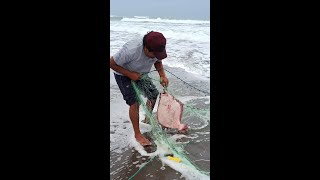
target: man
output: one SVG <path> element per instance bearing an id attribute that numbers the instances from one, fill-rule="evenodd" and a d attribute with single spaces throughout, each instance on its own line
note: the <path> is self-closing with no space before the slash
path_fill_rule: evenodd
<path id="1" fill-rule="evenodd" d="M 166 39 L 161 32 L 157 32 L 151 31 L 142 38 L 138 38 L 134 40 L 128 42 L 115 54 L 110 58 L 110 68 L 115 71 L 114 75 L 117 83 L 122 94 L 124 99 L 129 106 L 129 116 L 132 123 L 136 140 L 143 146 L 151 145 L 150 141 L 143 136 L 140 131 L 139 126 L 139 105 L 134 91 L 131 82 L 131 80 L 139 82 L 139 80 L 142 74 L 150 72 L 153 65 L 158 71 L 161 81 L 162 86 L 168 86 L 169 81 L 168 80 L 163 69 L 162 60 L 166 58 L 167 56 L 165 48 L 166 44 Z M 146 98 L 148 99 L 146 104 L 149 110 L 152 112 L 158 95 L 160 94 L 151 80 L 148 84 L 151 84 L 146 91 L 154 92 Z"/>

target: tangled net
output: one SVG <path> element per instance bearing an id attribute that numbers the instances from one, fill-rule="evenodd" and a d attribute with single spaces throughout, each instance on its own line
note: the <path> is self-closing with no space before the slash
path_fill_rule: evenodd
<path id="1" fill-rule="evenodd" d="M 176 141 L 170 138 L 168 134 L 164 131 L 159 123 L 152 113 L 148 108 L 142 97 L 142 96 L 149 97 L 154 97 L 159 93 L 154 91 L 149 91 L 150 87 L 153 86 L 152 81 L 153 79 L 147 75 L 143 75 L 141 79 L 137 82 L 133 81 L 131 82 L 137 98 L 138 102 L 143 108 L 145 115 L 149 120 L 151 127 L 151 136 L 157 145 L 158 146 L 166 147 L 174 156 L 180 158 L 182 163 L 199 172 L 206 175 L 210 175 L 210 172 L 207 172 L 200 169 L 196 164 L 192 163 L 183 147 L 183 145 L 176 143 Z M 185 105 L 184 115 L 185 114 L 197 116 L 201 118 L 207 118 L 209 111 L 207 110 L 200 110 L 189 105 Z M 168 88 L 165 89 L 169 92 L 171 91 Z"/>

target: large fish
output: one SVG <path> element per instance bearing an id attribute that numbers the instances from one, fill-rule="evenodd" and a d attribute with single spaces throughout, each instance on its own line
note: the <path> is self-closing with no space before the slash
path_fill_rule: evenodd
<path id="1" fill-rule="evenodd" d="M 182 115 L 183 111 L 183 105 L 180 101 L 176 99 L 171 95 L 166 92 L 160 94 L 160 98 L 158 106 L 157 113 L 158 122 L 163 126 L 167 128 L 173 128 L 183 132 L 187 130 L 188 128 L 186 124 L 181 124 Z"/>

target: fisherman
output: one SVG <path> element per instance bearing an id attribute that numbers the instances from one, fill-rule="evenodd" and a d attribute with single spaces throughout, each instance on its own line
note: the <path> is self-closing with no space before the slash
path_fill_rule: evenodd
<path id="1" fill-rule="evenodd" d="M 168 79 L 163 69 L 162 60 L 167 57 L 166 50 L 166 39 L 161 32 L 156 32 L 152 31 L 147 33 L 144 37 L 137 38 L 128 42 L 115 54 L 110 58 L 110 68 L 115 71 L 114 74 L 116 81 L 125 101 L 129 106 L 129 116 L 133 126 L 135 138 L 142 146 L 146 146 L 151 145 L 150 141 L 143 136 L 140 131 L 139 124 L 139 105 L 133 88 L 131 84 L 131 80 L 139 82 L 142 74 L 150 72 L 153 64 L 158 71 L 161 81 L 162 86 L 167 87 L 169 83 Z M 155 85 L 154 85 L 150 79 L 148 83 L 150 86 L 146 89 L 141 90 L 145 92 L 148 91 L 152 93 L 145 93 L 147 96 L 147 100 L 146 104 L 149 111 L 152 112 L 156 102 L 159 93 Z M 147 122 L 147 118 L 145 118 L 145 122 Z"/>

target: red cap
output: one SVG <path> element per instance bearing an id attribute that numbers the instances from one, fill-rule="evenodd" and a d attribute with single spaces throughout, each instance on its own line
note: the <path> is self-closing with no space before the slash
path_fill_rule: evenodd
<path id="1" fill-rule="evenodd" d="M 165 49 L 166 43 L 166 39 L 163 35 L 162 33 L 156 32 L 150 32 L 146 37 L 146 45 L 148 48 L 149 49 L 154 52 L 155 55 L 158 60 L 161 60 L 167 57 L 166 51 Z"/>

